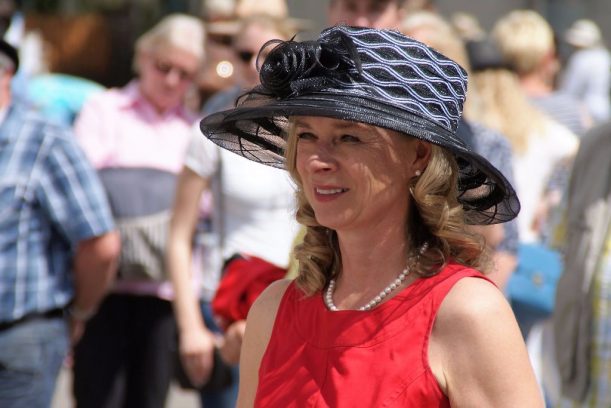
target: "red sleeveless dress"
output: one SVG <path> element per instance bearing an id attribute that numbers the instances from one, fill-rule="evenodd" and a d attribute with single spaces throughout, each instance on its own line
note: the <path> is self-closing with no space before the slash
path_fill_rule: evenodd
<path id="1" fill-rule="evenodd" d="M 457 281 L 465 277 L 484 277 L 477 271 L 458 264 L 449 264 L 438 274 L 429 278 L 418 279 L 391 299 L 371 311 L 344 311 L 330 312 L 326 307 L 320 293 L 307 298 L 292 282 L 288 287 L 281 301 L 270 340 L 259 369 L 259 382 L 255 403 L 256 407 L 274 408 L 300 407 L 365 408 L 380 407 L 449 407 L 449 401 L 442 392 L 428 365 L 428 341 L 439 306 L 448 292 Z"/>

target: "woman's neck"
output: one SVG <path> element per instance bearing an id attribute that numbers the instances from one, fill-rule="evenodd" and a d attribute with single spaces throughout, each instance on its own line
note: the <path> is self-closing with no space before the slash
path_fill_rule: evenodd
<path id="1" fill-rule="evenodd" d="M 334 297 L 337 306 L 341 308 L 352 308 L 359 307 L 368 302 L 395 279 L 407 265 L 407 240 L 404 229 L 404 224 L 385 229 L 379 233 L 375 230 L 369 230 L 365 233 L 338 233 L 338 237 L 342 261 L 342 269 L 336 281 Z"/>

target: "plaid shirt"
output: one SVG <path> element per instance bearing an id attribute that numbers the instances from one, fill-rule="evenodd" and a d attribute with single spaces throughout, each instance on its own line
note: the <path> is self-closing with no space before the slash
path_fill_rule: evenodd
<path id="1" fill-rule="evenodd" d="M 46 122 L 39 117 L 17 105 L 13 105 L 9 109 L 0 130 L 0 322 L 11 322 L 31 313 L 47 311 L 65 306 L 73 296 L 73 288 L 71 276 L 73 251 L 79 241 L 102 235 L 113 228 L 113 222 L 105 194 L 95 172 L 92 168 L 69 131 Z"/>

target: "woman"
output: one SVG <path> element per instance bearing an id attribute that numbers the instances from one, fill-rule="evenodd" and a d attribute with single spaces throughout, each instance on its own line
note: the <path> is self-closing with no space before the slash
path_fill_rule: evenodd
<path id="1" fill-rule="evenodd" d="M 516 74 L 508 68 L 503 59 L 496 49 L 497 42 L 482 42 L 468 44 L 473 64 L 473 82 L 478 91 L 480 102 L 478 116 L 482 123 L 502 133 L 508 138 L 513 151 L 516 186 L 522 205 L 522 212 L 517 218 L 520 240 L 529 243 L 540 241 L 544 231 L 543 227 L 547 213 L 557 204 L 562 191 L 566 183 L 558 174 L 567 173 L 578 147 L 578 138 L 566 128 L 557 123 L 539 111 L 529 102 L 521 88 Z M 496 38 L 497 31 L 493 30 L 493 38 Z M 559 180 L 553 182 L 549 181 L 554 177 Z"/>
<path id="2" fill-rule="evenodd" d="M 213 365 L 213 350 L 217 345 L 225 362 L 237 365 L 245 324 L 245 315 L 225 322 L 225 337 L 220 339 L 212 332 L 218 332 L 210 304 L 221 274 L 221 266 L 210 263 L 204 272 L 202 295 L 204 317 L 200 311 L 197 296 L 192 287 L 191 270 L 191 245 L 196 227 L 198 211 L 197 203 L 202 194 L 213 194 L 213 233 L 216 237 L 216 244 L 209 249 L 225 261 L 256 257 L 269 264 L 269 268 L 279 272 L 279 278 L 286 274 L 280 270 L 287 267 L 293 238 L 296 232 L 296 223 L 292 215 L 294 190 L 288 176 L 280 170 L 256 164 L 225 151 L 205 139 L 198 131 L 193 136 L 179 179 L 170 232 L 168 252 L 168 268 L 176 293 L 174 308 L 179 331 L 179 347 L 183 368 L 193 384 L 207 384 Z M 232 44 L 239 62 L 237 75 L 240 79 L 239 85 L 212 98 L 203 109 L 208 113 L 229 108 L 244 90 L 255 85 L 258 81 L 256 62 L 258 49 L 272 38 L 288 38 L 293 34 L 290 25 L 270 17 L 256 16 L 245 20 Z M 237 394 L 237 370 L 233 387 L 225 387 L 218 390 L 203 389 L 202 402 L 204 406 L 221 407 L 234 407 Z"/>
<path id="3" fill-rule="evenodd" d="M 138 77 L 123 88 L 110 90 L 94 96 L 87 101 L 75 124 L 76 136 L 101 177 L 107 191 L 122 240 L 122 248 L 119 277 L 95 317 L 88 322 L 85 335 L 75 350 L 74 391 L 78 406 L 109 406 L 160 407 L 164 405 L 173 370 L 172 348 L 175 342 L 175 324 L 171 307 L 172 291 L 163 263 L 166 236 L 177 174 L 180 170 L 190 138 L 194 116 L 182 106 L 186 93 L 200 69 L 204 55 L 204 25 L 196 18 L 184 15 L 169 15 L 141 36 L 136 43 L 134 64 Z"/>
<path id="4" fill-rule="evenodd" d="M 483 242 L 468 232 L 465 223 L 483 224 L 507 221 L 516 216 L 520 206 L 511 185 L 490 163 L 467 148 L 455 135 L 466 90 L 466 74 L 457 64 L 422 44 L 396 32 L 339 26 L 325 30 L 316 42 L 280 42 L 270 52 L 261 68 L 261 85 L 241 99 L 235 109 L 206 117 L 201 124 L 202 132 L 215 143 L 254 160 L 281 168 L 285 164 L 298 187 L 297 219 L 308 228 L 303 244 L 296 249 L 300 267 L 296 282 L 280 281 L 271 285 L 257 300 L 249 313 L 240 364 L 241 373 L 238 407 L 319 406 L 345 407 L 400 406 L 543 406 L 520 333 L 504 295 L 474 268 L 483 264 Z"/>

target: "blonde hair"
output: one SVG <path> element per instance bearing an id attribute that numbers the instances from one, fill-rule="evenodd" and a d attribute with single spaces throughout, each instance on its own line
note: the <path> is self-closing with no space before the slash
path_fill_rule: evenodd
<path id="1" fill-rule="evenodd" d="M 514 72 L 504 69 L 488 69 L 475 73 L 472 77 L 472 81 L 477 89 L 480 103 L 476 120 L 500 132 L 508 138 L 515 152 L 522 153 L 527 149 L 530 136 L 543 133 L 548 119 L 529 102 L 520 86 L 519 80 Z"/>
<path id="2" fill-rule="evenodd" d="M 491 32 L 491 36 L 496 42 L 504 58 L 520 76 L 531 73 L 539 67 L 547 55 L 554 52 L 555 47 L 553 30 L 544 18 L 536 12 L 531 10 L 517 10 L 509 13 L 498 21 Z"/>
<path id="3" fill-rule="evenodd" d="M 144 54 L 149 54 L 163 51 L 168 48 L 177 49 L 188 53 L 194 56 L 202 63 L 206 52 L 204 46 L 206 38 L 204 23 L 198 18 L 184 14 L 175 13 L 165 17 L 153 27 L 138 38 L 135 45 L 134 69 L 138 72 L 138 56 Z"/>
<path id="4" fill-rule="evenodd" d="M 481 236 L 467 229 L 462 205 L 457 201 L 458 167 L 452 154 L 438 146 L 433 145 L 430 161 L 422 174 L 410 188 L 413 199 L 410 203 L 409 218 L 406 225 L 406 236 L 411 252 L 407 254 L 413 273 L 425 277 L 434 275 L 451 259 L 470 267 L 485 269 L 487 257 L 485 244 Z M 342 263 L 338 240 L 336 232 L 321 225 L 316 221 L 314 210 L 308 202 L 303 191 L 302 184 L 296 169 L 297 140 L 294 123 L 290 123 L 286 152 L 286 167 L 297 186 L 296 196 L 297 206 L 296 220 L 307 228 L 302 243 L 295 248 L 294 254 L 299 263 L 299 271 L 295 282 L 306 295 L 311 295 L 323 289 L 331 279 L 337 277 L 341 269 Z M 421 248 L 427 242 L 428 248 L 420 254 L 417 248 Z"/>
<path id="5" fill-rule="evenodd" d="M 464 12 L 455 12 L 450 18 L 450 23 L 457 34 L 465 41 L 475 41 L 484 39 L 486 35 L 477 18 L 472 14 Z"/>

